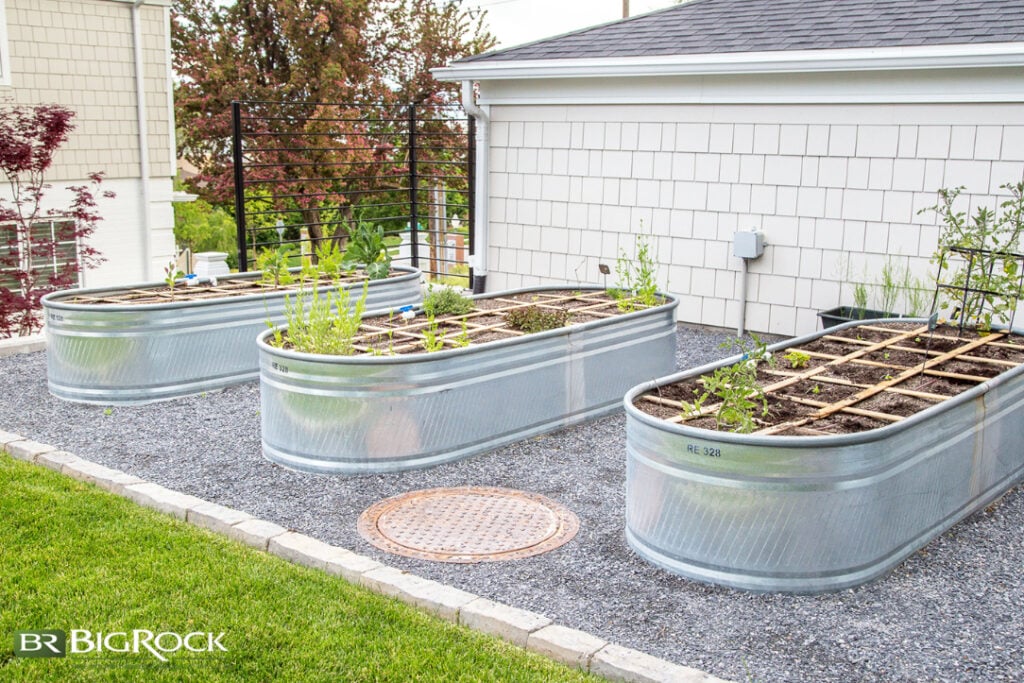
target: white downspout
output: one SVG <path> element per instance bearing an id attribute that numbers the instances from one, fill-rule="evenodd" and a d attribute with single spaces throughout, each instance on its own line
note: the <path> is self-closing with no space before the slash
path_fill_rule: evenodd
<path id="1" fill-rule="evenodd" d="M 140 153 L 140 180 L 142 188 L 142 210 L 141 214 L 143 278 L 149 281 L 151 266 L 150 262 L 151 240 L 150 204 L 151 200 L 150 182 L 147 115 L 145 92 L 145 81 L 141 22 L 139 8 L 147 0 L 135 0 L 131 6 L 137 104 L 137 119 Z"/>
<path id="2" fill-rule="evenodd" d="M 743 337 L 745 333 L 745 321 L 747 298 L 747 291 L 748 269 L 747 258 L 740 258 L 741 264 L 739 291 L 738 299 L 739 307 L 737 331 L 736 337 Z"/>
<path id="3" fill-rule="evenodd" d="M 488 270 L 489 178 L 489 117 L 487 112 L 475 102 L 473 90 L 473 81 L 462 81 L 462 105 L 467 114 L 476 120 L 475 191 L 474 240 L 474 254 L 470 258 L 470 264 L 474 273 L 474 280 L 471 284 L 474 293 L 483 293 L 486 289 L 486 278 Z"/>

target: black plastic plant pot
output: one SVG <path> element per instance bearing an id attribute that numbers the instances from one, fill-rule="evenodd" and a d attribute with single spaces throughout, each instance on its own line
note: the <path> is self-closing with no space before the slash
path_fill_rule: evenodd
<path id="1" fill-rule="evenodd" d="M 870 309 L 846 306 L 843 306 L 823 311 L 819 311 L 818 316 L 822 323 L 822 328 L 829 328 L 849 322 L 867 320 L 902 317 L 900 314 Z"/>

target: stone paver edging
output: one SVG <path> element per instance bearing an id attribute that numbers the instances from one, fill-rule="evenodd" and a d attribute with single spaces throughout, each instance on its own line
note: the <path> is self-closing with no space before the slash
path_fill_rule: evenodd
<path id="1" fill-rule="evenodd" d="M 15 434 L 0 430 L 0 449 L 14 458 L 43 466 L 164 513 L 300 565 L 322 570 L 375 592 L 396 598 L 448 621 L 495 636 L 569 666 L 612 680 L 634 683 L 727 683 L 699 670 L 658 659 L 643 652 L 615 645 L 588 633 L 557 625 L 545 616 L 503 604 L 386 565 L 343 548 L 336 547 L 240 511 L 178 492 Z M 12 345 L 1 348 L 0 353 L 30 352 L 39 350 L 35 341 L 22 349 L 11 351 Z"/>

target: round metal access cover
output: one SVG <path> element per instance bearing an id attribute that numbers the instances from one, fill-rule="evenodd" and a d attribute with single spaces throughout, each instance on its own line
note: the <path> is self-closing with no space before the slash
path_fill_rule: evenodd
<path id="1" fill-rule="evenodd" d="M 361 536 L 376 547 L 400 555 L 443 562 L 470 563 L 524 558 L 552 550 L 571 540 L 579 530 L 579 521 L 575 514 L 560 504 L 540 495 L 495 487 L 457 487 L 414 491 L 380 501 L 363 512 L 358 521 L 358 529 Z"/>

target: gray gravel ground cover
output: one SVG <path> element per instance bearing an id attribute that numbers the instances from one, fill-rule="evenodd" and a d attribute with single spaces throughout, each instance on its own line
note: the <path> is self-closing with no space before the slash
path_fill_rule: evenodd
<path id="1" fill-rule="evenodd" d="M 45 353 L 0 358 L 0 427 L 201 498 L 215 501 L 414 572 L 502 602 L 543 613 L 559 623 L 728 679 L 743 681 L 1024 681 L 1024 540 L 1024 493 L 1019 487 L 935 540 L 884 578 L 864 587 L 816 596 L 757 594 L 699 584 L 654 568 L 629 552 L 624 540 L 625 418 L 621 411 L 609 417 L 516 444 L 464 461 L 412 473 L 353 477 L 310 475 L 288 471 L 263 459 L 260 448 L 257 382 L 206 395 L 132 408 L 77 405 L 52 398 L 46 390 Z M 581 519 L 581 530 L 575 540 L 548 554 L 517 561 L 468 565 L 436 563 L 385 554 L 363 541 L 355 529 L 359 514 L 377 500 L 416 489 L 471 485 L 498 486 L 540 493 L 569 506 Z M 678 367 L 693 367 L 728 354 L 718 346 L 730 333 L 679 327 Z"/>

